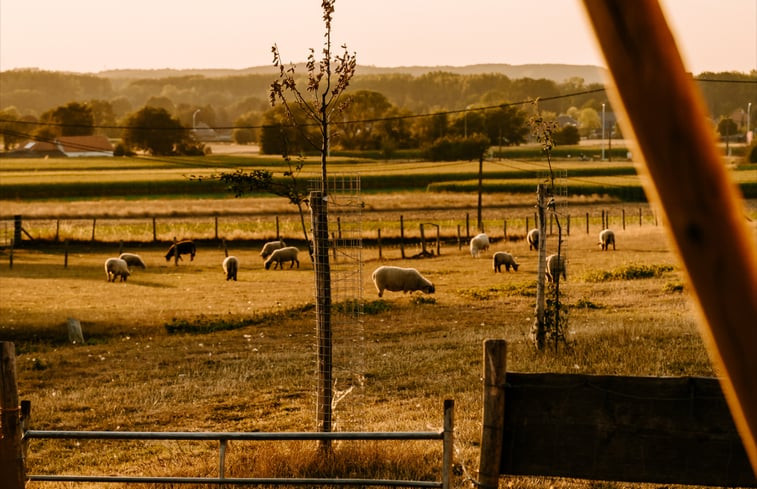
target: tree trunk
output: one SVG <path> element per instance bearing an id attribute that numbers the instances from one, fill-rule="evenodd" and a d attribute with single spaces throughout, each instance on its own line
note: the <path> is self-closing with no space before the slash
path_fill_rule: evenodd
<path id="1" fill-rule="evenodd" d="M 545 208 L 545 196 L 546 190 L 543 184 L 537 185 L 537 197 L 538 227 L 540 233 L 538 247 L 537 288 L 535 311 L 535 317 L 531 332 L 531 336 L 537 349 L 542 350 L 545 344 L 545 335 L 546 337 L 544 316 L 545 308 L 545 283 L 546 255 L 546 231 Z"/>
<path id="2" fill-rule="evenodd" d="M 332 428 L 332 408 L 333 390 L 332 373 L 333 367 L 332 363 L 331 292 L 329 254 L 329 238 L 327 214 L 327 204 L 321 192 L 310 192 L 310 202 L 312 213 L 312 224 L 315 247 L 316 307 L 318 362 L 317 430 L 323 432 L 330 432 Z M 321 445 L 329 447 L 328 441 L 324 441 Z"/>

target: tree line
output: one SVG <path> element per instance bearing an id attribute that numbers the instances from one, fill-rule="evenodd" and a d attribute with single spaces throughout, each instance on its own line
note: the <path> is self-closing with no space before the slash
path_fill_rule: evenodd
<path id="1" fill-rule="evenodd" d="M 292 129 L 288 114 L 268 102 L 272 75 L 250 75 L 209 78 L 199 75 L 137 80 L 117 83 L 110 79 L 91 75 L 31 70 L 14 70 L 0 73 L 0 131 L 3 135 L 3 146 L 7 151 L 30 137 L 45 139 L 63 135 L 100 134 L 123 140 L 123 151 L 142 149 L 155 154 L 185 151 L 195 154 L 202 149 L 192 141 L 190 129 L 209 128 L 242 144 L 258 143 L 264 153 L 280 153 L 285 140 L 290 151 L 307 151 L 308 125 L 300 124 L 298 130 Z M 400 149 L 423 148 L 431 155 L 439 147 L 475 136 L 485 138 L 489 146 L 508 146 L 522 144 L 529 136 L 528 117 L 536 112 L 547 119 L 562 120 L 555 135 L 557 144 L 573 144 L 581 138 L 600 134 L 602 107 L 612 113 L 601 84 L 585 84 L 581 77 L 560 81 L 527 78 L 513 79 L 498 73 L 464 75 L 438 71 L 416 76 L 405 74 L 356 75 L 348 91 L 350 102 L 334 123 L 333 148 L 349 150 L 379 150 L 388 156 Z M 720 132 L 731 136 L 744 132 L 747 125 L 745 108 L 757 79 L 757 71 L 750 74 L 728 73 L 704 73 L 696 77 Z M 160 141 L 145 141 L 150 132 L 143 129 L 160 127 Z M 612 116 L 605 131 L 619 136 Z M 751 115 L 750 127 L 756 127 L 756 109 Z M 733 116 L 741 108 L 742 118 Z M 519 103 L 538 100 L 532 104 Z"/>

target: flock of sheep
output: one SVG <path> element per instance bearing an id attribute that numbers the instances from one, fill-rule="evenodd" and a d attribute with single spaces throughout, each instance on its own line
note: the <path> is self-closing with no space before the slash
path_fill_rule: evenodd
<path id="1" fill-rule="evenodd" d="M 287 246 L 283 240 L 266 242 L 260 254 L 265 261 L 264 266 L 267 271 L 273 263 L 275 269 L 279 267 L 283 269 L 283 264 L 289 261 L 291 269 L 296 264 L 299 269 L 299 261 L 297 257 L 299 250 L 295 247 Z M 104 265 L 107 281 L 114 282 L 118 280 L 125 282 L 131 274 L 130 269 L 136 267 L 145 269 L 146 265 L 140 256 L 132 253 L 122 253 L 119 257 L 107 258 Z M 196 246 L 192 240 L 184 240 L 172 244 L 165 256 L 166 262 L 172 259 L 180 260 L 182 255 L 189 255 L 192 262 L 196 254 Z M 226 256 L 222 263 L 222 268 L 227 279 L 236 281 L 239 268 L 239 259 L 234 256 Z"/>
<path id="2" fill-rule="evenodd" d="M 372 278 L 378 292 L 378 296 L 382 298 L 384 290 L 408 292 L 419 291 L 426 293 L 435 293 L 435 286 L 414 268 L 404 268 L 392 266 L 382 266 L 373 271 Z M 559 275 L 566 279 L 566 271 L 565 258 L 554 254 L 547 256 L 545 275 L 549 282 L 554 282 Z M 511 253 L 500 251 L 493 254 L 492 258 L 493 268 L 495 273 L 501 272 L 502 265 L 508 273 L 511 268 L 517 272 L 519 265 Z M 472 238 L 469 245 L 471 256 L 476 258 L 490 247 L 490 239 L 484 232 Z M 608 250 L 611 244 L 615 251 L 615 236 L 613 230 L 605 229 L 599 233 L 599 245 L 603 251 Z M 539 229 L 532 229 L 527 234 L 527 241 L 529 245 L 529 250 L 538 250 L 540 235 Z"/>
<path id="3" fill-rule="evenodd" d="M 430 294 L 435 292 L 435 286 L 416 269 L 393 266 L 378 266 L 371 275 L 379 297 L 382 297 L 385 290 L 396 292 L 410 292 L 419 291 Z M 288 245 L 282 240 L 266 242 L 260 252 L 266 270 L 279 268 L 283 269 L 284 263 L 290 263 L 289 268 L 299 267 L 298 248 Z M 117 258 L 108 258 L 105 262 L 106 277 L 109 282 L 114 282 L 118 279 L 125 282 L 130 275 L 130 267 L 147 268 L 139 254 L 123 253 Z M 560 275 L 566 280 L 566 271 L 565 258 L 553 254 L 547 257 L 545 275 L 548 281 L 552 282 Z M 190 261 L 194 259 L 196 252 L 195 244 L 190 239 L 172 244 L 165 256 L 167 262 L 173 258 L 178 261 L 184 253 L 190 255 Z M 517 272 L 519 265 L 511 253 L 499 251 L 492 255 L 493 269 L 495 273 L 501 272 L 502 265 L 508 273 L 511 268 Z M 471 256 L 476 258 L 490 247 L 490 239 L 486 234 L 481 233 L 472 238 L 469 243 Z M 234 256 L 226 256 L 221 265 L 227 280 L 236 280 L 240 261 Z M 605 229 L 599 233 L 599 246 L 605 252 L 611 244 L 615 251 L 615 236 L 613 230 Z M 540 235 L 539 229 L 533 229 L 528 232 L 526 237 L 530 250 L 538 250 Z"/>

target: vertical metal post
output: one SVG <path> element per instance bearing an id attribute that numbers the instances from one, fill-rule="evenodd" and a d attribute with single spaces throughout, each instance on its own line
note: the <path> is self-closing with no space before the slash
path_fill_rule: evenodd
<path id="1" fill-rule="evenodd" d="M 225 458 L 228 440 L 224 439 L 219 439 L 219 479 L 225 479 Z"/>
<path id="2" fill-rule="evenodd" d="M 400 243 L 401 259 L 405 259 L 404 238 L 404 220 L 403 215 L 400 215 Z"/>
<path id="3" fill-rule="evenodd" d="M 452 473 L 454 457 L 454 400 L 446 399 L 444 402 L 444 417 L 443 440 L 443 461 L 442 484 L 442 489 L 451 489 L 452 485 Z"/>

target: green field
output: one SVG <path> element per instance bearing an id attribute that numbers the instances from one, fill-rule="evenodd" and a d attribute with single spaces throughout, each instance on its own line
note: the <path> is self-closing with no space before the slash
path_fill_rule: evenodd
<path id="1" fill-rule="evenodd" d="M 0 161 L 0 188 L 28 189 L 21 199 L 2 198 L 3 220 L 20 213 L 31 218 L 23 223 L 39 240 L 13 249 L 0 246 L 0 339 L 16 343 L 20 398 L 32 400 L 32 429 L 183 431 L 314 431 L 317 358 L 312 265 L 303 250 L 298 269 L 266 270 L 259 255 L 260 242 L 274 234 L 273 215 L 280 215 L 284 239 L 298 240 L 300 233 L 292 206 L 280 197 L 257 196 L 235 199 L 227 194 L 173 194 L 170 182 L 187 185 L 185 174 L 214 170 L 206 161 L 176 159 L 174 167 L 111 167 L 116 160 L 67 161 L 65 170 L 46 160 L 36 170 L 19 168 L 19 161 Z M 566 344 L 538 353 L 528 339 L 534 311 L 537 257 L 525 241 L 526 219 L 533 216 L 535 183 L 544 173 L 543 165 L 533 161 L 485 161 L 484 222 L 494 244 L 477 260 L 453 236 L 469 214 L 475 227 L 475 191 L 463 186 L 453 192 L 435 188 L 445 182 L 474 182 L 479 163 L 370 162 L 344 160 L 330 168 L 334 173 L 358 169 L 362 179 L 385 183 L 361 196 L 363 248 L 338 254 L 332 265 L 336 275 L 334 330 L 336 390 L 344 395 L 335 408 L 339 430 L 422 431 L 441 427 L 443 398 L 456 400 L 455 488 L 467 488 L 477 469 L 481 431 L 483 340 L 502 337 L 508 341 L 508 368 L 514 371 L 656 376 L 716 376 L 699 332 L 701 325 L 683 269 L 668 240 L 664 220 L 644 203 L 622 201 L 600 190 L 616 186 L 639 187 L 629 163 L 557 162 L 555 168 L 568 171 L 568 195 L 558 203 L 563 221 L 571 214 L 573 226 L 562 247 L 568 258 L 567 279 L 561 283 L 567 320 Z M 217 470 L 217 444 L 133 443 L 33 441 L 29 449 L 29 466 L 32 473 L 143 474 L 205 476 Z M 333 461 L 340 476 L 438 478 L 439 446 L 413 442 L 380 448 L 371 444 L 338 443 Z M 316 443 L 230 444 L 227 454 L 228 477 L 307 476 L 322 463 Z M 435 295 L 389 293 L 379 299 L 369 275 L 381 264 L 415 267 L 435 284 Z M 380 259 L 375 230 L 381 228 L 383 237 L 397 238 L 399 215 L 405 218 L 408 257 L 419 252 L 419 223 L 440 223 L 444 238 L 438 256 L 402 261 L 396 241 L 386 240 Z M 513 477 L 502 480 L 506 487 L 573 489 L 644 489 L 638 484 Z M 148 268 L 136 269 L 126 283 L 106 283 L 103 262 L 120 249 L 141 254 Z M 175 264 L 164 259 L 167 243 L 175 235 L 197 238 L 198 257 Z M 601 211 L 608 210 L 617 238 L 617 251 L 602 252 L 597 245 Z M 517 272 L 493 273 L 491 257 L 495 251 L 510 251 L 521 265 Z M 220 266 L 226 252 L 240 258 L 239 281 L 226 281 Z M 339 315 L 339 306 L 358 296 L 365 313 L 357 319 Z M 81 321 L 85 343 L 70 344 L 66 328 L 68 317 Z M 115 179 L 134 194 L 100 196 L 96 189 Z M 757 200 L 744 202 L 750 229 L 757 238 Z M 732 173 L 745 183 L 757 178 L 754 167 Z M 592 196 L 571 194 L 578 184 L 600 189 Z M 239 157 L 218 158 L 218 168 L 232 168 Z M 71 487 L 65 483 L 34 483 L 30 489 Z M 152 242 L 151 216 L 158 215 L 158 242 Z M 556 235 L 547 238 L 548 252 L 556 250 Z M 507 186 L 524 185 L 523 193 L 509 193 Z M 221 215 L 217 240 L 212 216 Z M 156 192 L 147 196 L 137 177 Z M 88 240 L 97 215 L 97 238 Z M 37 184 L 51 193 L 31 191 Z M 61 240 L 53 239 L 57 222 Z M 431 227 L 425 232 L 434 247 Z"/>

